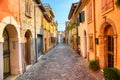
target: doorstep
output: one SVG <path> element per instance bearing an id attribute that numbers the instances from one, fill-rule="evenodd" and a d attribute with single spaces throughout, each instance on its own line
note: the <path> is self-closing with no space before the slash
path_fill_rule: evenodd
<path id="1" fill-rule="evenodd" d="M 3 80 L 14 80 L 20 75 L 11 75 L 6 78 Z"/>
<path id="2" fill-rule="evenodd" d="M 38 61 L 42 58 L 43 58 L 44 55 L 41 55 L 38 59 Z"/>

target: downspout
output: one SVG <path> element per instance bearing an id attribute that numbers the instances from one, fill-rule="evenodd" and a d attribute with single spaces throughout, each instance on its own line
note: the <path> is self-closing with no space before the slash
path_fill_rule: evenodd
<path id="1" fill-rule="evenodd" d="M 96 45 L 95 41 L 96 35 L 96 21 L 95 8 L 95 0 L 93 0 L 93 7 L 94 11 L 93 9 L 94 19 L 94 49 L 95 57 L 95 61 L 97 59 L 96 56 L 97 52 L 96 51 Z"/>
<path id="2" fill-rule="evenodd" d="M 37 47 L 36 34 L 36 5 L 34 5 L 34 25 L 35 35 L 34 33 L 35 39 L 35 54 L 36 56 L 35 55 L 36 61 L 34 62 L 37 62 Z"/>
<path id="3" fill-rule="evenodd" d="M 20 28 L 20 34 L 22 34 L 22 26 L 21 13 L 21 0 L 19 0 L 19 16 Z M 23 69 L 22 65 L 23 67 L 24 61 L 24 54 L 25 53 L 21 54 L 21 61 L 22 61 L 20 69 L 21 70 L 21 67 L 22 69 L 22 71 L 19 72 L 22 74 L 25 70 L 25 64 Z M 20 48 L 22 53 L 22 50 L 23 52 L 22 47 L 23 47 L 21 42 L 21 48 Z M 19 36 L 22 37 L 22 35 Z"/>

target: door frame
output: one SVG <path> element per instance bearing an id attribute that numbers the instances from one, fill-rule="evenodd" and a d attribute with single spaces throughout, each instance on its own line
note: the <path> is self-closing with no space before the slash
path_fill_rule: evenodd
<path id="1" fill-rule="evenodd" d="M 107 67 L 107 63 L 106 60 L 107 62 L 106 55 L 107 57 L 106 48 L 106 44 L 105 39 L 106 41 L 106 35 L 105 37 L 106 33 L 105 35 L 105 30 L 108 25 L 111 25 L 113 32 L 114 46 L 114 67 L 118 66 L 117 65 L 117 56 L 116 58 L 117 54 L 117 32 L 116 27 L 114 23 L 111 19 L 105 17 L 105 21 L 104 19 L 103 22 L 102 21 L 101 26 L 99 30 L 99 37 L 98 35 L 99 39 L 99 58 L 100 68 L 103 69 L 105 68 L 103 67 Z"/>

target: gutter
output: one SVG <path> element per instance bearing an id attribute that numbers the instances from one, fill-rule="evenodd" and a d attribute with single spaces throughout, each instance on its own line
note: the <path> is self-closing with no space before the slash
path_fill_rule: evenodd
<path id="1" fill-rule="evenodd" d="M 94 19 L 94 43 L 95 41 L 96 35 L 96 21 L 95 8 L 95 0 L 93 0 L 93 7 L 94 11 L 93 9 Z M 95 58 L 96 60 L 96 44 L 95 42 L 94 44 L 95 48 L 94 46 Z"/>

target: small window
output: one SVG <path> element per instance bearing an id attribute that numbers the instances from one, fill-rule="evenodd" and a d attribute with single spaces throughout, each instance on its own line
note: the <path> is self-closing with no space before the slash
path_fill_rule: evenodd
<path id="1" fill-rule="evenodd" d="M 25 14 L 27 17 L 31 17 L 31 4 L 30 0 L 25 0 Z"/>
<path id="2" fill-rule="evenodd" d="M 89 49 L 93 51 L 93 36 L 91 34 L 89 37 Z"/>
<path id="3" fill-rule="evenodd" d="M 79 18 L 81 23 L 85 21 L 85 12 L 83 11 L 79 14 Z"/>

